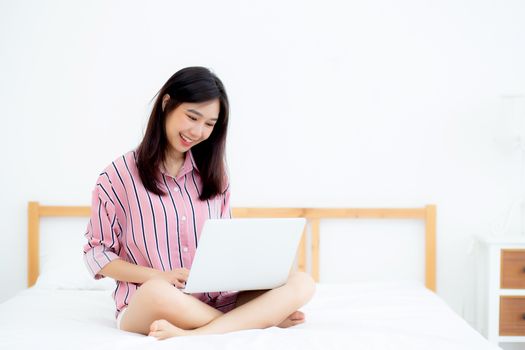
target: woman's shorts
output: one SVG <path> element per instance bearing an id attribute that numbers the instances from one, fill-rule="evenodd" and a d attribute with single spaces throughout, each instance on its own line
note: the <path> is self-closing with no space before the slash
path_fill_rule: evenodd
<path id="1" fill-rule="evenodd" d="M 122 318 L 125 313 L 127 309 L 128 308 L 123 308 L 118 315 L 116 319 L 116 325 L 119 330 L 121 329 L 121 322 Z"/>

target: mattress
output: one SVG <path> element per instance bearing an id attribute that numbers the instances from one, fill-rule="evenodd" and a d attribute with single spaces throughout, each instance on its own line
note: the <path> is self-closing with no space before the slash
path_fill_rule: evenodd
<path id="1" fill-rule="evenodd" d="M 0 305 L 0 348 L 19 350 L 45 348 L 76 350 L 87 349 L 192 349 L 350 349 L 354 350 L 395 349 L 492 350 L 501 348 L 491 344 L 455 313 L 435 294 L 416 282 L 383 282 L 381 283 L 318 284 L 315 296 L 302 310 L 306 315 L 306 323 L 287 329 L 274 327 L 262 330 L 247 330 L 218 335 L 182 337 L 159 341 L 154 338 L 126 332 L 116 329 L 114 317 L 114 304 L 109 290 L 74 290 L 48 289 L 35 287 L 25 290 Z"/>

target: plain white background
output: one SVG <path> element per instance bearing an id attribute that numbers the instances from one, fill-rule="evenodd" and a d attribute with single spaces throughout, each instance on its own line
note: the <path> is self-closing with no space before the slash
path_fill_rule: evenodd
<path id="1" fill-rule="evenodd" d="M 232 108 L 227 156 L 232 176 L 232 206 L 366 207 L 418 207 L 432 203 L 438 205 L 438 294 L 459 314 L 471 322 L 474 316 L 473 259 L 468 250 L 475 234 L 487 234 L 501 222 L 509 206 L 519 195 L 519 154 L 510 148 L 513 134 L 503 96 L 525 94 L 525 4 L 521 1 L 299 1 L 27 1 L 0 1 L 0 114 L 1 118 L 0 273 L 0 302 L 26 287 L 26 205 L 32 199 L 44 204 L 87 205 L 97 176 L 108 163 L 140 143 L 154 95 L 171 74 L 188 65 L 201 65 L 211 68 L 226 84 Z M 347 240 L 330 222 L 322 246 L 324 280 L 350 279 L 357 264 L 340 261 L 352 251 L 361 257 L 371 256 L 388 271 L 386 252 L 376 253 L 373 240 L 363 249 L 358 234 Z M 403 244 L 393 241 L 387 251 L 394 257 Z M 420 232 L 417 222 L 405 226 L 411 232 Z M 511 229 L 516 231 L 518 219 L 511 215 Z"/>

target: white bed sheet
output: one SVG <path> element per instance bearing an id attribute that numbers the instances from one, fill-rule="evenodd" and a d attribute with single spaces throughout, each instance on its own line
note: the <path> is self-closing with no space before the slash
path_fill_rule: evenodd
<path id="1" fill-rule="evenodd" d="M 389 349 L 397 350 L 420 349 L 431 350 L 435 349 L 450 350 L 460 349 L 491 350 L 500 348 L 490 344 L 478 333 L 448 307 L 441 299 L 417 282 L 389 283 L 318 284 L 316 295 L 302 310 L 306 313 L 307 323 L 289 329 L 271 328 L 263 330 L 250 330 L 218 335 L 173 338 L 163 341 L 115 329 L 114 306 L 110 291 L 50 290 L 35 288 L 28 289 L 0 305 L 0 348 L 21 350 L 45 348 L 74 350 L 89 349 L 189 349 L 193 350 L 206 349 L 344 349 L 360 350 Z"/>

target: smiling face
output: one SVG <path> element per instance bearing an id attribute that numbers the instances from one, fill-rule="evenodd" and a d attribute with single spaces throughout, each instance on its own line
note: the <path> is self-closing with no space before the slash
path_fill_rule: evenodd
<path id="1" fill-rule="evenodd" d="M 166 116 L 166 134 L 168 142 L 168 152 L 175 158 L 180 158 L 192 147 L 209 138 L 218 119 L 220 108 L 220 103 L 218 99 L 208 101 L 195 103 L 185 102 L 181 104 Z M 163 99 L 163 107 L 169 99 L 169 95 L 165 95 Z"/>

